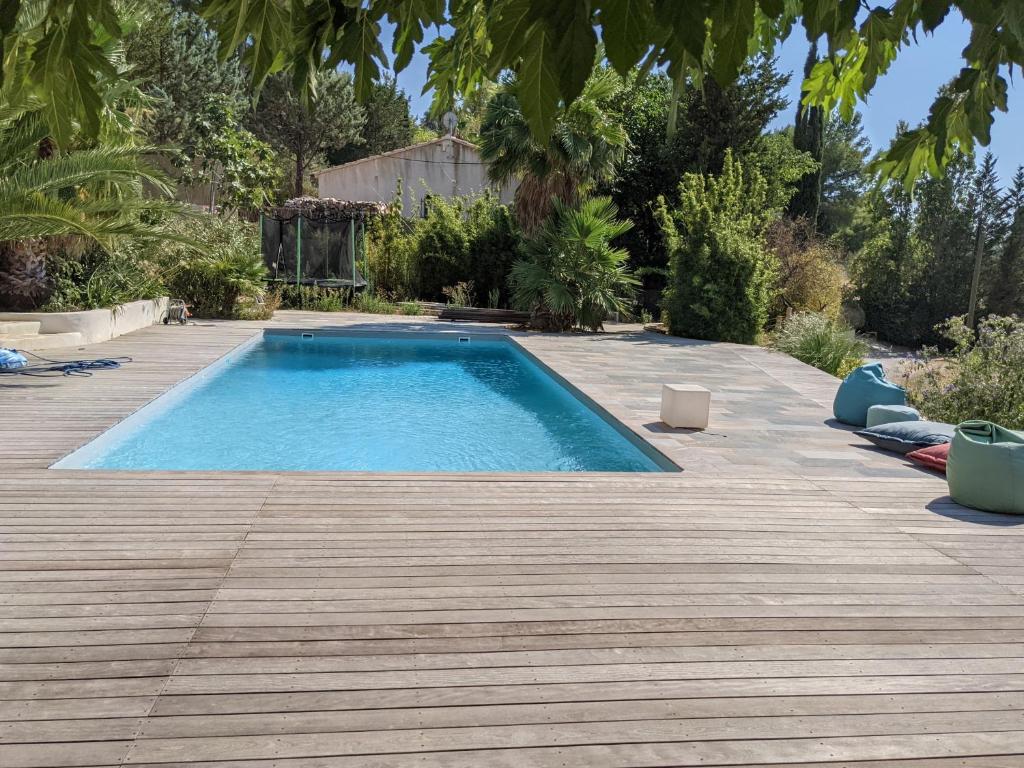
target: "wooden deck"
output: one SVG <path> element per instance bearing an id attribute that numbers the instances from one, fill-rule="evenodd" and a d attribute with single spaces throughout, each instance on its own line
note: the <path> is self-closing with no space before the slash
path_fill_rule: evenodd
<path id="1" fill-rule="evenodd" d="M 223 322 L 183 329 L 156 327 L 66 356 L 131 354 L 133 364 L 89 378 L 0 381 L 0 766 L 386 766 L 854 766 L 858 768 L 1020 768 L 1024 761 L 1024 520 L 963 510 L 948 499 L 942 479 L 860 445 L 848 432 L 825 424 L 834 380 L 766 350 L 678 341 L 640 333 L 570 337 L 528 336 L 523 345 L 686 467 L 676 475 L 421 475 L 95 472 L 49 470 L 48 465 L 253 334 L 257 326 Z M 658 384 L 666 379 L 700 382 L 715 391 L 712 427 L 705 433 L 668 432 L 657 425 Z M 275 324 L 297 327 L 403 321 L 281 312 Z"/>

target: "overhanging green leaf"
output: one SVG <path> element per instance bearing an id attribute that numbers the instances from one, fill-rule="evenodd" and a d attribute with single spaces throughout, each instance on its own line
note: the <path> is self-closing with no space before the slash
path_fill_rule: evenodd
<path id="1" fill-rule="evenodd" d="M 337 44 L 338 51 L 346 61 L 354 64 L 354 88 L 358 99 L 365 100 L 369 97 L 373 83 L 380 79 L 380 69 L 378 61 L 386 65 L 386 57 L 380 42 L 380 25 L 376 20 L 361 12 L 343 28 Z"/>
<path id="2" fill-rule="evenodd" d="M 602 39 L 608 59 L 619 73 L 624 76 L 644 55 L 650 44 L 649 38 L 653 20 L 653 12 L 650 0 L 598 0 L 598 18 L 602 31 Z"/>
<path id="3" fill-rule="evenodd" d="M 556 67 L 555 43 L 545 25 L 537 25 L 524 51 L 524 58 L 519 73 L 519 95 L 523 112 L 534 134 L 538 136 L 550 135 L 559 103 L 558 73 Z"/>
<path id="4" fill-rule="evenodd" d="M 597 38 L 592 23 L 590 5 L 588 0 L 573 3 L 551 4 L 547 6 L 550 10 L 538 23 L 546 23 L 555 43 L 555 50 L 557 54 L 556 67 L 559 74 L 559 85 L 562 99 L 567 102 L 574 100 L 582 90 L 593 68 L 597 45 Z"/>
<path id="5" fill-rule="evenodd" d="M 754 19 L 755 5 L 754 0 L 722 0 L 712 17 L 711 40 L 714 47 L 712 71 L 720 85 L 727 85 L 736 79 L 748 55 L 750 39 L 754 31 Z"/>

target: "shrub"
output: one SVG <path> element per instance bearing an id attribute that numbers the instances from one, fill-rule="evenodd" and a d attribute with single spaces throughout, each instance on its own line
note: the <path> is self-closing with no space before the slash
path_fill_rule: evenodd
<path id="1" fill-rule="evenodd" d="M 139 244 L 129 241 L 109 252 L 93 245 L 83 254 L 77 257 L 62 250 L 48 259 L 47 271 L 54 290 L 40 311 L 75 311 L 110 307 L 136 300 L 155 298 L 165 294 L 165 288 L 157 269 L 144 258 L 144 248 Z"/>
<path id="2" fill-rule="evenodd" d="M 357 293 L 352 303 L 352 309 L 356 311 L 371 314 L 395 314 L 398 306 L 370 291 L 364 291 Z"/>
<path id="3" fill-rule="evenodd" d="M 46 306 L 47 311 L 66 311 L 115 306 L 129 301 L 169 294 L 190 304 L 192 313 L 201 317 L 261 317 L 273 311 L 273 300 L 269 306 L 265 300 L 265 270 L 260 253 L 256 225 L 230 217 L 204 214 L 166 222 L 161 229 L 167 239 L 159 240 L 147 237 L 122 238 L 109 253 L 95 246 L 76 258 L 63 252 L 53 259 L 50 269 L 55 289 Z"/>
<path id="4" fill-rule="evenodd" d="M 488 306 L 494 308 L 502 305 L 502 294 L 507 291 L 508 279 L 513 263 L 519 258 L 522 236 L 509 207 L 501 204 L 493 193 L 489 192 L 470 203 L 467 213 L 467 224 L 469 231 L 469 267 L 466 280 L 475 286 L 479 298 L 487 297 Z"/>
<path id="5" fill-rule="evenodd" d="M 663 198 L 659 200 L 657 215 L 670 257 L 670 278 L 663 302 L 669 333 L 681 336 L 753 344 L 766 323 L 774 297 L 778 269 L 776 259 L 766 248 L 761 235 L 767 213 L 767 184 L 756 171 L 747 171 L 727 152 L 722 174 L 718 178 L 688 173 L 680 186 L 680 206 L 670 213 Z"/>
<path id="6" fill-rule="evenodd" d="M 343 290 L 335 288 L 326 288 L 314 285 L 286 285 L 281 288 L 282 300 L 282 307 L 286 309 L 298 309 L 311 311 L 332 312 L 342 311 L 345 307 Z"/>
<path id="7" fill-rule="evenodd" d="M 239 320 L 268 320 L 272 318 L 274 313 L 281 305 L 281 289 L 274 289 L 266 292 L 262 300 L 254 297 L 245 297 L 236 304 L 235 315 Z"/>
<path id="8" fill-rule="evenodd" d="M 575 208 L 555 200 L 551 215 L 524 247 L 528 258 L 514 263 L 510 279 L 515 305 L 533 314 L 532 325 L 545 330 L 563 331 L 575 327 L 599 331 L 610 313 L 628 315 L 637 279 L 625 268 L 629 252 L 611 246 L 611 241 L 631 228 L 631 223 L 617 219 L 618 208 L 606 197 L 589 199 Z"/>
<path id="9" fill-rule="evenodd" d="M 448 305 L 454 307 L 468 307 L 473 305 L 474 287 L 472 281 L 468 282 L 459 282 L 454 285 L 443 288 L 442 292 L 446 298 Z"/>
<path id="10" fill-rule="evenodd" d="M 963 317 L 954 317 L 937 327 L 936 331 L 952 344 L 952 351 L 942 359 L 934 348 L 927 350 L 909 389 L 910 400 L 928 418 L 955 424 L 970 419 L 986 419 L 1011 429 L 1024 429 L 1024 319 L 1015 316 L 1005 317 L 991 316 L 981 321 L 976 332 L 967 327 Z"/>
<path id="11" fill-rule="evenodd" d="M 408 297 L 416 293 L 412 274 L 416 251 L 417 221 L 403 218 L 400 190 L 395 200 L 383 215 L 371 218 L 367 223 L 366 236 L 366 250 L 370 274 L 376 288 L 389 295 Z"/>
<path id="12" fill-rule="evenodd" d="M 173 244 L 166 246 L 160 258 L 163 263 L 167 287 L 172 297 L 184 299 L 195 316 L 217 318 L 234 318 L 241 306 L 261 302 L 266 294 L 266 270 L 262 260 L 256 225 L 233 218 L 218 216 L 204 216 L 187 223 L 191 234 L 205 249 L 200 254 L 185 246 Z"/>
<path id="13" fill-rule="evenodd" d="M 766 245 L 778 261 L 778 292 L 773 314 L 782 315 L 789 311 L 822 313 L 835 320 L 840 315 L 847 278 L 837 250 L 817 236 L 808 222 L 803 219 L 795 222 L 787 218 L 780 218 L 769 226 L 765 235 Z"/>
<path id="14" fill-rule="evenodd" d="M 353 311 L 371 314 L 393 314 L 416 315 L 422 314 L 422 309 L 418 303 L 398 300 L 378 290 L 366 290 L 359 292 L 350 300 L 348 289 L 329 288 L 314 285 L 304 286 L 286 285 L 281 288 L 282 306 L 287 309 L 299 309 L 308 311 L 327 312 Z"/>
<path id="15" fill-rule="evenodd" d="M 844 376 L 863 362 L 863 356 L 868 352 L 868 346 L 863 340 L 858 338 L 853 330 L 844 324 L 821 313 L 806 312 L 790 315 L 779 327 L 772 339 L 772 347 L 799 360 L 836 376 Z"/>
<path id="16" fill-rule="evenodd" d="M 431 300 L 443 300 L 443 288 L 463 279 L 468 270 L 470 241 L 467 226 L 463 216 L 463 207 L 460 200 L 449 201 L 439 198 L 431 198 L 427 217 L 420 225 L 416 241 L 415 258 L 415 285 L 418 297 Z"/>
<path id="17" fill-rule="evenodd" d="M 518 256 L 521 236 L 508 207 L 500 203 L 495 195 L 489 192 L 479 197 L 448 200 L 436 197 L 430 199 L 426 219 L 407 219 L 403 217 L 400 199 L 391 205 L 387 213 L 371 221 L 367 229 L 367 251 L 373 283 L 381 293 L 401 298 L 443 299 L 443 288 L 465 282 L 475 284 L 480 298 L 488 297 L 505 289 L 512 264 Z M 470 304 L 478 297 L 470 297 Z"/>

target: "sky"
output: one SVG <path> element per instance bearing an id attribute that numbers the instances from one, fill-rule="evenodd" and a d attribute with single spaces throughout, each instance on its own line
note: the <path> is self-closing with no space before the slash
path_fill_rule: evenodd
<path id="1" fill-rule="evenodd" d="M 969 26 L 960 19 L 951 17 L 937 29 L 934 35 L 918 35 L 918 44 L 905 47 L 887 73 L 877 82 L 866 103 L 859 106 L 866 134 L 875 150 L 887 147 L 895 132 L 897 124 L 902 120 L 913 126 L 925 119 L 939 88 L 955 76 L 963 63 L 959 55 L 969 40 Z M 1007 113 L 996 112 L 989 149 L 998 158 L 997 168 L 1001 179 L 1006 183 L 1018 166 L 1024 164 L 1024 86 L 1019 85 L 1019 71 L 1009 88 Z M 780 128 L 793 122 L 796 103 L 799 97 L 800 79 L 809 45 L 803 35 L 793 34 L 778 51 L 778 66 L 780 70 L 795 73 L 787 93 L 794 107 L 778 117 L 773 127 Z M 986 149 L 978 148 L 979 159 Z"/>
<path id="2" fill-rule="evenodd" d="M 879 79 L 867 103 L 860 106 L 866 135 L 875 150 L 886 147 L 893 136 L 898 122 L 903 120 L 914 126 L 925 118 L 939 88 L 957 73 L 961 65 L 960 52 L 968 43 L 969 27 L 961 19 L 950 17 L 931 35 L 919 35 L 917 44 L 905 48 L 885 76 Z M 1018 78 L 1010 81 L 1008 113 L 996 112 L 990 149 L 998 159 L 997 170 L 1002 181 L 1007 182 L 1017 167 L 1024 164 L 1024 86 L 1020 85 Z M 794 73 L 787 93 L 793 106 L 779 115 L 772 128 L 780 128 L 792 122 L 796 102 L 799 98 L 800 78 L 808 48 L 805 38 L 797 31 L 777 50 L 779 70 Z M 413 115 L 421 116 L 429 106 L 431 94 L 421 94 L 426 78 L 426 58 L 418 53 L 407 68 L 398 75 L 398 84 L 411 97 Z M 384 49 L 390 50 L 389 30 L 385 30 Z M 979 157 L 985 150 L 979 147 Z"/>

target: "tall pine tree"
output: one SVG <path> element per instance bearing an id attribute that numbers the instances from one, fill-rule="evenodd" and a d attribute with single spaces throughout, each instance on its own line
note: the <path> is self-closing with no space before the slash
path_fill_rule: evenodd
<path id="1" fill-rule="evenodd" d="M 347 143 L 361 143 L 360 134 L 365 114 L 355 100 L 351 75 L 331 70 L 320 72 L 315 102 L 308 107 L 302 104 L 290 74 L 279 73 L 268 78 L 251 119 L 251 128 L 255 134 L 291 160 L 294 169 L 292 191 L 295 196 L 303 195 L 308 169 L 323 160 L 328 149 L 343 147 Z"/>
<path id="2" fill-rule="evenodd" d="M 1024 315 L 1024 167 L 1018 167 L 1004 201 L 1006 213 L 1011 223 L 1007 237 L 1003 242 L 991 272 L 987 294 L 986 309 L 988 313 L 998 315 Z"/>
<path id="3" fill-rule="evenodd" d="M 1009 218 L 1013 218 L 1017 210 L 1024 206 L 1024 166 L 1018 166 L 1011 182 L 1011 186 L 1007 191 L 1005 197 L 1005 205 Z"/>
<path id="4" fill-rule="evenodd" d="M 858 111 L 848 123 L 835 112 L 828 116 L 825 123 L 821 165 L 822 192 L 818 220 L 818 229 L 824 236 L 831 236 L 841 231 L 849 229 L 853 223 L 867 185 L 865 169 L 871 150 L 870 144 L 864 133 L 861 115 Z"/>
<path id="5" fill-rule="evenodd" d="M 934 326 L 952 316 L 964 314 L 968 311 L 974 265 L 977 207 L 976 192 L 972 190 L 972 183 L 977 178 L 973 158 L 960 154 L 950 160 L 945 177 L 937 179 L 925 179 L 917 184 L 917 238 L 924 246 L 924 261 L 918 282 L 910 293 L 914 301 L 912 317 L 922 343 L 933 344 L 943 341 L 934 330 Z"/>
<path id="6" fill-rule="evenodd" d="M 985 251 L 986 263 L 993 257 L 1007 234 L 1012 220 L 1012 212 L 1007 210 L 1006 196 L 1001 190 L 996 167 L 996 159 L 991 152 L 986 152 L 972 182 L 972 190 L 976 209 L 975 216 L 976 222 L 984 225 L 986 235 Z"/>
<path id="7" fill-rule="evenodd" d="M 971 182 L 971 193 L 974 209 L 973 218 L 976 238 L 983 235 L 980 270 L 981 282 L 979 288 L 991 284 L 995 278 L 996 264 L 999 254 L 1005 243 L 1012 222 L 1011 215 L 1007 210 L 1005 195 L 1000 188 L 995 158 L 991 152 L 986 152 Z M 987 305 L 985 292 L 980 290 L 978 311 L 975 316 L 979 318 L 992 311 Z"/>
<path id="8" fill-rule="evenodd" d="M 366 117 L 361 133 L 362 143 L 347 142 L 340 146 L 327 148 L 327 162 L 332 165 L 337 165 L 404 147 L 412 144 L 415 130 L 414 122 L 410 112 L 409 96 L 398 87 L 393 77 L 373 85 L 368 99 L 361 104 Z"/>
<path id="9" fill-rule="evenodd" d="M 167 0 L 147 0 L 140 4 L 141 23 L 127 34 L 124 42 L 126 59 L 133 66 L 132 77 L 136 78 L 140 88 L 155 99 L 153 107 L 148 111 L 147 130 L 151 141 L 157 145 L 192 145 L 198 138 L 197 121 L 202 120 L 209 98 L 222 95 L 240 109 L 246 98 L 247 78 L 241 70 L 237 55 L 222 61 L 218 55 L 219 41 L 200 16 Z"/>

